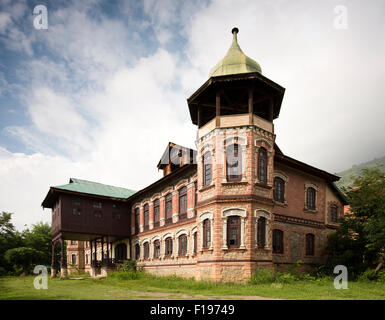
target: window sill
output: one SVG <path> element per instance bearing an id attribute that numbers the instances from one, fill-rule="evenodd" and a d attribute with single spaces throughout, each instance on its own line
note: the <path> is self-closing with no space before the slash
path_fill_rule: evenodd
<path id="1" fill-rule="evenodd" d="M 271 185 L 258 182 L 255 182 L 254 185 L 258 187 L 261 187 L 267 189 L 272 189 L 272 186 Z"/>
<path id="2" fill-rule="evenodd" d="M 286 207 L 288 206 L 287 201 L 281 202 L 282 201 L 272 200 L 274 201 L 274 205 L 282 207 Z"/>
<path id="3" fill-rule="evenodd" d="M 210 189 L 216 186 L 214 185 L 216 184 L 212 183 L 211 184 L 206 186 L 202 186 L 199 190 L 199 192 L 202 192 Z"/>
<path id="4" fill-rule="evenodd" d="M 242 180 L 238 181 L 222 181 L 221 184 L 224 185 L 240 185 L 238 184 L 243 185 L 248 184 L 248 181 Z"/>
<path id="5" fill-rule="evenodd" d="M 318 210 L 316 209 L 309 209 L 305 207 L 303 210 L 305 213 L 314 213 L 314 214 L 318 213 Z"/>

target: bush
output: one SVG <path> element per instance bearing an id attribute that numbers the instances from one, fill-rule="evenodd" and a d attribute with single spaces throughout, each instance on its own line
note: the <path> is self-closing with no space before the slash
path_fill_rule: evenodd
<path id="1" fill-rule="evenodd" d="M 296 279 L 296 278 L 293 274 L 287 273 L 278 273 L 277 275 L 276 273 L 275 281 L 273 282 L 282 283 L 291 283 L 295 281 Z"/>
<path id="2" fill-rule="evenodd" d="M 34 265 L 39 264 L 44 254 L 41 252 L 31 248 L 25 247 L 16 248 L 7 250 L 4 256 L 7 262 L 13 265 L 15 271 L 20 272 L 24 275 L 26 275 L 32 271 L 33 271 Z"/>
<path id="3" fill-rule="evenodd" d="M 368 269 L 362 273 L 358 275 L 357 280 L 362 281 L 367 281 L 374 280 L 375 278 L 375 271 L 372 269 Z"/>
<path id="4" fill-rule="evenodd" d="M 379 271 L 377 275 L 377 280 L 378 282 L 385 283 L 385 269 L 380 271 Z"/>
<path id="5" fill-rule="evenodd" d="M 137 271 L 136 261 L 134 260 L 124 260 L 122 263 L 116 264 L 118 273 L 119 272 L 124 272 Z"/>
<path id="6" fill-rule="evenodd" d="M 274 280 L 275 276 L 273 271 L 269 269 L 265 268 L 260 268 L 259 270 L 258 268 L 256 273 L 252 275 L 251 279 L 248 281 L 252 284 L 261 284 L 272 283 Z"/>
<path id="7" fill-rule="evenodd" d="M 130 270 L 132 271 L 125 271 L 113 272 L 109 273 L 109 277 L 115 278 L 119 280 L 136 280 L 142 278 L 142 274 L 141 272 Z"/>

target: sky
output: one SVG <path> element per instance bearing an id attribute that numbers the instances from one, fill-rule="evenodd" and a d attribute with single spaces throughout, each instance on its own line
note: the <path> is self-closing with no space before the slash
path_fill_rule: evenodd
<path id="1" fill-rule="evenodd" d="M 356 164 L 384 156 L 385 46 L 385 0 L 339 0 L 273 0 L 243 1 L 213 0 L 183 1 L 179 0 L 39 1 L 0 0 L 0 211 L 14 212 L 13 221 L 19 231 L 39 221 L 50 222 L 50 209 L 42 210 L 41 203 L 51 186 L 67 184 L 71 177 L 89 180 L 136 190 L 143 188 L 161 177 L 156 166 L 169 141 L 195 149 L 196 128 L 191 122 L 186 99 L 208 79 L 209 71 L 226 53 L 231 44 L 233 27 L 239 27 L 238 41 L 244 53 L 261 64 L 263 75 L 286 88 L 279 118 L 275 122 L 276 142 L 286 155 L 333 173 L 347 169 Z M 36 19 L 42 26 L 41 11 L 33 12 L 37 4 L 47 8 L 47 28 L 36 28 Z"/>

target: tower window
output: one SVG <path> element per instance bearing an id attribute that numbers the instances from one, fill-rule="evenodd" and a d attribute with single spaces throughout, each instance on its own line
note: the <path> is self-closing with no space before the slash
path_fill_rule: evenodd
<path id="1" fill-rule="evenodd" d="M 258 152 L 258 178 L 260 182 L 260 183 L 265 184 L 267 183 L 267 150 L 261 147 Z"/>
<path id="2" fill-rule="evenodd" d="M 226 148 L 226 173 L 227 181 L 240 181 L 242 178 L 242 153 L 238 144 L 232 144 Z"/>
<path id="3" fill-rule="evenodd" d="M 211 241 L 211 223 L 209 219 L 205 219 L 203 222 L 203 248 L 207 249 L 210 247 Z"/>
<path id="4" fill-rule="evenodd" d="M 211 156 L 210 152 L 206 152 L 203 157 L 203 185 L 206 186 L 211 184 L 211 178 L 212 180 L 211 173 Z"/>
<path id="5" fill-rule="evenodd" d="M 315 238 L 314 234 L 309 234 L 311 233 L 307 234 L 306 235 L 306 255 L 313 256 L 314 254 L 314 250 Z"/>
<path id="6" fill-rule="evenodd" d="M 274 198 L 275 201 L 284 202 L 285 183 L 283 179 L 278 177 L 275 177 L 274 180 L 274 190 L 273 194 Z"/>
<path id="7" fill-rule="evenodd" d="M 338 210 L 337 206 L 334 206 L 334 205 L 330 207 L 330 214 L 331 222 L 337 222 L 338 216 Z"/>
<path id="8" fill-rule="evenodd" d="M 261 216 L 258 220 L 257 225 L 257 244 L 259 248 L 264 248 L 266 243 L 266 218 L 262 217 Z"/>
<path id="9" fill-rule="evenodd" d="M 308 187 L 306 191 L 306 206 L 308 209 L 315 210 L 316 208 L 315 200 L 316 198 L 316 190 L 312 187 Z"/>
<path id="10" fill-rule="evenodd" d="M 228 247 L 237 248 L 240 246 L 240 238 L 241 228 L 240 217 L 238 216 L 232 216 L 228 218 L 227 223 L 227 245 Z"/>
<path id="11" fill-rule="evenodd" d="M 283 235 L 283 231 L 282 231 L 278 229 L 274 229 L 273 232 L 273 253 L 277 253 L 282 254 L 284 251 Z"/>

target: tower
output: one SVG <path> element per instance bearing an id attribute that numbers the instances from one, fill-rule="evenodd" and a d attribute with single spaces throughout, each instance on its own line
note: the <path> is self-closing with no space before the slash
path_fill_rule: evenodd
<path id="1" fill-rule="evenodd" d="M 272 266 L 271 222 L 273 205 L 273 179 L 275 144 L 275 137 L 273 120 L 278 117 L 285 89 L 264 76 L 258 63 L 244 54 L 237 41 L 238 28 L 232 28 L 233 39 L 231 46 L 226 55 L 211 71 L 208 80 L 187 100 L 192 122 L 198 126 L 197 145 L 198 202 L 197 207 L 198 244 L 197 265 L 198 279 L 210 278 L 219 281 L 246 280 L 259 266 Z"/>

